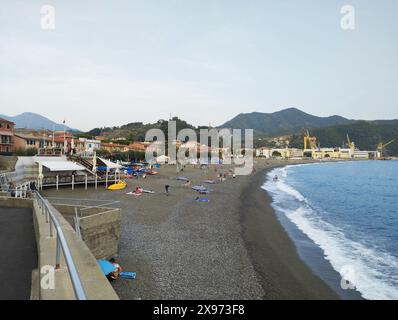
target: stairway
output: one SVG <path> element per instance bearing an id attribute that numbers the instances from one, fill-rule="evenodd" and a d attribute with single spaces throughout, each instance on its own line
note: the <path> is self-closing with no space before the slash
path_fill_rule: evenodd
<path id="1" fill-rule="evenodd" d="M 85 158 L 78 156 L 74 155 L 70 155 L 69 157 L 68 155 L 68 160 L 75 162 L 81 165 L 86 168 L 86 170 L 94 176 L 96 175 L 96 173 L 92 171 L 93 167 L 93 165 L 91 161 Z M 97 176 L 100 177 L 100 175 Z"/>

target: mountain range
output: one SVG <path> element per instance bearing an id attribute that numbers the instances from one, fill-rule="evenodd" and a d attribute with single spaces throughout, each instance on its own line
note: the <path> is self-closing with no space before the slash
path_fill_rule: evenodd
<path id="1" fill-rule="evenodd" d="M 246 129 L 254 129 L 255 137 L 275 137 L 289 134 L 292 147 L 302 147 L 303 133 L 310 129 L 311 135 L 315 135 L 322 146 L 341 146 L 348 134 L 361 150 L 374 150 L 379 142 L 386 142 L 392 139 L 398 139 L 398 120 L 380 120 L 368 121 L 348 119 L 337 115 L 326 117 L 319 117 L 304 112 L 296 108 L 289 108 L 273 113 L 262 113 L 258 112 L 248 113 L 242 113 L 217 128 Z M 86 137 L 92 137 L 107 132 L 110 139 L 115 139 L 119 137 L 123 137 L 130 141 L 143 141 L 147 130 L 154 128 L 162 129 L 167 133 L 167 121 L 161 120 L 154 123 L 144 124 L 140 122 L 129 123 L 118 127 L 106 128 L 96 128 L 86 133 Z M 47 118 L 35 113 L 26 112 L 14 117 L 0 115 L 0 117 L 15 122 L 17 128 L 64 130 L 64 125 L 52 121 Z M 187 128 L 198 129 L 182 120 L 174 118 L 177 122 L 177 129 Z M 398 141 L 387 147 L 392 154 L 398 155 Z M 73 130 L 67 126 L 65 130 Z"/>
<path id="2" fill-rule="evenodd" d="M 44 129 L 48 130 L 63 131 L 64 129 L 64 124 L 60 124 L 53 121 L 41 115 L 34 113 L 26 112 L 15 116 L 9 116 L 0 114 L 0 118 L 6 119 L 6 120 L 14 122 L 16 128 L 24 128 L 38 130 Z M 74 130 L 66 126 L 65 125 L 65 128 L 67 131 Z"/>
<path id="3" fill-rule="evenodd" d="M 246 113 L 242 113 L 220 126 L 220 128 L 243 129 L 253 129 L 258 134 L 273 136 L 295 133 L 304 129 L 309 129 L 325 127 L 335 125 L 347 125 L 356 121 L 352 120 L 336 115 L 328 117 L 319 117 L 304 112 L 296 108 L 288 108 L 286 109 L 272 113 L 262 113 L 258 112 Z"/>

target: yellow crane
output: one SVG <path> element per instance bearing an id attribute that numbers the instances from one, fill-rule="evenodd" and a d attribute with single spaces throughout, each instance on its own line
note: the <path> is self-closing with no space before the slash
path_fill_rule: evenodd
<path id="1" fill-rule="evenodd" d="M 355 150 L 355 143 L 352 141 L 351 140 L 347 132 L 347 140 L 349 149 L 354 150 Z"/>
<path id="2" fill-rule="evenodd" d="M 317 143 L 317 138 L 315 137 L 311 137 L 309 131 L 307 130 L 305 135 L 304 136 L 304 150 L 306 150 L 308 149 L 308 145 L 311 150 L 312 150 L 316 149 Z"/>
<path id="3" fill-rule="evenodd" d="M 393 139 L 388 142 L 384 144 L 383 142 L 380 142 L 377 147 L 377 151 L 380 153 L 380 157 L 383 157 L 383 150 L 389 145 L 396 141 L 396 139 Z"/>

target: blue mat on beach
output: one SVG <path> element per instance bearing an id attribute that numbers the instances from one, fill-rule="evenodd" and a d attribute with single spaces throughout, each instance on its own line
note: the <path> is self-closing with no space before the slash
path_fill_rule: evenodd
<path id="1" fill-rule="evenodd" d="M 207 203 L 211 201 L 207 198 L 198 198 L 194 200 L 197 202 Z"/>
<path id="2" fill-rule="evenodd" d="M 128 272 L 124 271 L 120 273 L 120 277 L 126 279 L 135 279 L 136 277 L 136 273 L 134 272 Z"/>
<path id="3" fill-rule="evenodd" d="M 201 185 L 198 186 L 198 185 L 194 186 L 191 188 L 196 191 L 207 191 L 209 190 L 205 187 Z"/>

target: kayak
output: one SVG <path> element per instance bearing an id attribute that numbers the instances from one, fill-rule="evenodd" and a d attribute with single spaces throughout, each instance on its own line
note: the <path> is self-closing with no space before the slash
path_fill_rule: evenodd
<path id="1" fill-rule="evenodd" d="M 116 183 L 111 185 L 106 189 L 110 190 L 121 190 L 125 188 L 126 188 L 127 184 L 125 181 L 120 181 Z"/>

